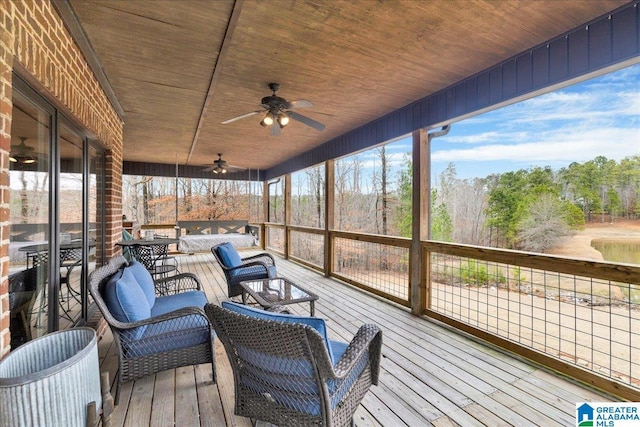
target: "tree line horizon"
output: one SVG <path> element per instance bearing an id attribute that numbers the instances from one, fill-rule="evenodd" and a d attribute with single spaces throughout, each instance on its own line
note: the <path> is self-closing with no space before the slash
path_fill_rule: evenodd
<path id="1" fill-rule="evenodd" d="M 455 163 L 451 163 L 439 174 L 438 185 L 431 189 L 430 238 L 434 240 L 539 252 L 545 252 L 597 217 L 603 220 L 640 218 L 640 154 L 617 161 L 600 155 L 586 162 L 574 162 L 555 171 L 549 166 L 539 166 L 501 173 L 490 174 L 483 178 L 457 178 Z M 158 223 L 172 223 L 178 220 L 208 220 L 245 219 L 252 222 L 284 223 L 284 180 L 269 186 L 268 218 L 264 218 L 262 204 L 262 183 L 211 179 L 183 179 L 131 176 L 124 176 L 123 205 L 126 217 L 141 224 Z M 372 171 L 365 172 L 363 153 L 335 161 L 335 227 L 337 230 L 411 237 L 412 162 L 410 153 L 405 154 L 400 170 L 392 177 L 391 162 L 384 145 L 370 150 L 376 159 Z M 292 174 L 291 225 L 324 228 L 324 165 L 319 165 Z"/>

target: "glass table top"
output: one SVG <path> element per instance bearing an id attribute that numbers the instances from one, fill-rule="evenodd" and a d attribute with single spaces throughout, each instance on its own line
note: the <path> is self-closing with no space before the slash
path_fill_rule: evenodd
<path id="1" fill-rule="evenodd" d="M 267 304 L 298 302 L 314 300 L 318 298 L 316 295 L 304 289 L 285 278 L 271 278 L 269 279 L 261 279 L 241 282 L 241 286 L 261 303 L 263 302 Z"/>

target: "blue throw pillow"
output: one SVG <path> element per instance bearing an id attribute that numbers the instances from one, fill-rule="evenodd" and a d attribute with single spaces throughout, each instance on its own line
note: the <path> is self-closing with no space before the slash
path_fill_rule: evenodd
<path id="1" fill-rule="evenodd" d="M 340 359 L 334 359 L 333 348 L 332 342 L 328 339 L 327 330 L 324 319 L 313 317 L 306 317 L 280 313 L 276 313 L 263 310 L 232 302 L 224 301 L 222 303 L 222 307 L 232 311 L 252 317 L 288 323 L 296 323 L 310 326 L 316 330 L 325 341 L 325 345 L 329 354 L 330 358 L 334 365 Z M 341 356 L 344 351 L 341 351 L 340 357 Z"/>
<path id="2" fill-rule="evenodd" d="M 218 246 L 217 251 L 219 256 L 227 268 L 232 268 L 237 267 L 242 265 L 242 260 L 240 256 L 236 250 L 231 243 L 227 242 Z"/>
<path id="3" fill-rule="evenodd" d="M 121 322 L 128 323 L 146 319 L 150 317 L 151 310 L 146 297 L 130 270 L 124 268 L 120 277 L 113 276 L 105 286 L 103 297 L 108 308 L 113 317 Z M 135 339 L 139 339 L 142 335 L 146 327 L 144 326 L 133 329 L 129 332 L 130 336 Z"/>
<path id="4" fill-rule="evenodd" d="M 155 287 L 153 279 L 151 275 L 144 265 L 137 261 L 133 259 L 130 263 L 128 267 L 125 267 L 125 270 L 129 270 L 144 293 L 150 307 L 154 307 L 156 296 L 155 291 Z"/>

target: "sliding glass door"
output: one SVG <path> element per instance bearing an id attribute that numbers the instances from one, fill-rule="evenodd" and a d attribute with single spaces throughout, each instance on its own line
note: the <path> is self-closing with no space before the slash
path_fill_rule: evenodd
<path id="1" fill-rule="evenodd" d="M 104 151 L 90 141 L 85 132 L 67 119 L 43 98 L 16 77 L 13 95 L 13 116 L 11 132 L 10 175 L 11 214 L 9 290 L 10 297 L 12 349 L 45 333 L 87 323 L 90 303 L 86 287 L 88 275 L 102 259 L 103 226 L 104 162 Z"/>
<path id="2" fill-rule="evenodd" d="M 11 345 L 12 349 L 30 340 L 45 334 L 49 331 L 48 288 L 49 224 L 52 213 L 50 209 L 50 165 L 51 125 L 54 111 L 35 104 L 20 92 L 15 91 L 13 98 L 13 110 L 9 164 L 10 186 L 10 218 L 11 226 L 9 250 L 10 259 L 9 286 Z"/>

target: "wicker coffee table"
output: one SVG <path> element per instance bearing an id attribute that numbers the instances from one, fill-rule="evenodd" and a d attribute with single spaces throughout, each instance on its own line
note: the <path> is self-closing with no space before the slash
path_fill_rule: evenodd
<path id="1" fill-rule="evenodd" d="M 262 308 L 268 309 L 276 305 L 286 305 L 310 301 L 310 315 L 314 317 L 315 311 L 315 302 L 319 297 L 311 292 L 297 285 L 285 278 L 269 278 L 267 279 L 260 279 L 240 282 L 243 291 L 242 296 L 243 305 L 247 303 L 247 294 L 251 295 Z"/>

